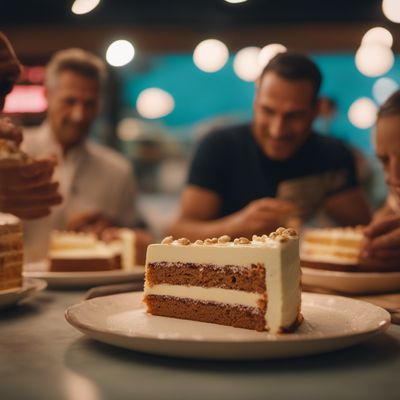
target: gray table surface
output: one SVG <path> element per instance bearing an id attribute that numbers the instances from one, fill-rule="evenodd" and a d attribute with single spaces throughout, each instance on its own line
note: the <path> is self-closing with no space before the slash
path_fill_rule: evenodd
<path id="1" fill-rule="evenodd" d="M 391 325 L 387 333 L 378 336 L 365 343 L 341 351 L 298 359 L 259 361 L 223 362 L 174 359 L 143 354 L 98 343 L 84 336 L 65 321 L 63 310 L 83 299 L 84 291 L 44 291 L 25 303 L 7 310 L 0 311 L 0 399 L 81 400 L 116 399 L 316 399 L 400 399 L 400 325 Z"/>

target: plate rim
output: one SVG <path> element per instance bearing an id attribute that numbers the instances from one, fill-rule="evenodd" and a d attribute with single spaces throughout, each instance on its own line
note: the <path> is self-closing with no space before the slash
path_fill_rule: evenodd
<path id="1" fill-rule="evenodd" d="M 375 272 L 357 272 L 337 271 L 321 269 L 306 267 L 301 266 L 302 271 L 315 276 L 319 275 L 320 276 L 334 276 L 344 278 L 371 278 L 371 279 L 379 277 L 391 278 L 396 277 L 400 278 L 400 271 Z"/>
<path id="2" fill-rule="evenodd" d="M 118 296 L 125 296 L 130 295 L 143 296 L 143 292 L 127 292 L 82 301 L 67 308 L 64 313 L 65 318 L 71 325 L 89 336 L 88 331 L 102 334 L 106 334 L 109 336 L 152 341 L 154 340 L 168 342 L 220 344 L 223 343 L 229 346 L 230 344 L 271 343 L 291 343 L 300 341 L 315 342 L 320 342 L 329 341 L 335 339 L 356 338 L 360 336 L 372 336 L 385 331 L 390 327 L 390 314 L 381 307 L 375 305 L 358 299 L 354 299 L 338 295 L 302 292 L 304 296 L 317 298 L 322 297 L 338 298 L 342 301 L 347 301 L 361 303 L 365 306 L 380 312 L 382 315 L 380 323 L 373 329 L 366 329 L 354 333 L 348 332 L 341 335 L 337 335 L 306 337 L 300 337 L 296 333 L 290 334 L 272 334 L 265 332 L 259 334 L 265 334 L 266 340 L 233 340 L 229 341 L 225 340 L 201 340 L 185 339 L 169 337 L 160 339 L 154 336 L 138 335 L 126 335 L 104 329 L 95 328 L 93 325 L 86 325 L 80 322 L 73 314 L 73 310 L 81 307 L 88 302 L 95 302 L 99 298 L 110 300 Z M 204 322 L 193 321 L 201 324 Z M 232 327 L 232 329 L 241 329 L 237 328 Z M 132 309 L 137 309 L 140 307 L 136 307 Z"/>
<path id="3" fill-rule="evenodd" d="M 41 279 L 33 278 L 29 278 L 23 277 L 23 284 L 21 287 L 9 289 L 10 290 L 0 291 L 0 311 L 4 306 L 6 307 L 17 304 L 20 301 L 35 294 L 36 293 L 45 290 L 49 284 L 45 280 Z M 8 299 L 10 301 L 2 303 L 1 300 Z"/>
<path id="4" fill-rule="evenodd" d="M 50 279 L 61 279 L 65 278 L 72 279 L 91 278 L 114 277 L 119 277 L 138 276 L 144 274 L 144 267 L 140 266 L 134 266 L 133 268 L 141 269 L 140 271 L 119 269 L 114 270 L 94 271 L 33 271 L 23 271 L 23 276 L 27 278 Z"/>

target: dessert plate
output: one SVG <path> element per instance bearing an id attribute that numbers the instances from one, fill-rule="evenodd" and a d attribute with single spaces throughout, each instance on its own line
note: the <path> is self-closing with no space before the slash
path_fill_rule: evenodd
<path id="1" fill-rule="evenodd" d="M 45 280 L 50 288 L 74 288 L 95 286 L 112 284 L 116 283 L 131 282 L 137 280 L 143 279 L 144 275 L 144 266 L 135 266 L 128 270 L 95 271 L 63 272 L 56 272 L 48 271 L 48 264 L 44 261 L 24 265 L 23 276 L 31 278 L 39 278 Z"/>
<path id="2" fill-rule="evenodd" d="M 35 294 L 37 292 L 45 289 L 48 284 L 44 281 L 39 279 L 35 279 L 23 278 L 23 284 L 21 288 L 16 288 L 0 291 L 0 309 L 6 308 L 16 304 L 20 301 Z"/>
<path id="3" fill-rule="evenodd" d="M 324 270 L 302 267 L 302 283 L 304 287 L 317 288 L 328 290 L 332 290 L 346 294 L 382 293 L 396 291 L 400 290 L 400 272 L 348 272 Z"/>
<path id="4" fill-rule="evenodd" d="M 67 309 L 65 315 L 69 323 L 93 339 L 113 345 L 134 350 L 167 356 L 209 359 L 258 359 L 296 357 L 320 353 L 343 348 L 356 344 L 386 330 L 390 323 L 390 315 L 381 308 L 362 301 L 336 296 L 308 293 L 302 294 L 302 312 L 305 319 L 299 328 L 295 333 L 278 335 L 231 327 L 193 321 L 155 316 L 146 313 L 142 300 L 143 292 L 134 292 L 95 298 L 72 306 Z"/>

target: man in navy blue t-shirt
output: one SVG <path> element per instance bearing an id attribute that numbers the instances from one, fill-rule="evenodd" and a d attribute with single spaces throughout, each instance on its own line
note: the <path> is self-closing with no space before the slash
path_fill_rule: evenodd
<path id="1" fill-rule="evenodd" d="M 191 165 L 188 182 L 182 196 L 180 214 L 170 229 L 170 233 L 177 237 L 195 239 L 218 236 L 225 234 L 235 237 L 268 233 L 283 225 L 290 226 L 302 224 L 322 208 L 333 220 L 342 225 L 367 224 L 370 218 L 370 209 L 357 181 L 354 162 L 351 152 L 339 141 L 313 132 L 311 127 L 318 110 L 318 93 L 322 79 L 318 67 L 307 57 L 294 53 L 282 53 L 273 58 L 263 71 L 257 83 L 252 124 L 231 127 L 212 132 L 204 138 L 198 147 Z"/>

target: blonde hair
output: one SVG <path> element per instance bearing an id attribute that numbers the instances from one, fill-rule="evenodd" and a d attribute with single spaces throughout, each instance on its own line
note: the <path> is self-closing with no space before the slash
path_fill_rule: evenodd
<path id="1" fill-rule="evenodd" d="M 45 84 L 48 89 L 52 89 L 56 86 L 58 77 L 62 71 L 70 71 L 88 78 L 97 80 L 102 85 L 106 78 L 106 67 L 104 62 L 98 57 L 92 53 L 78 48 L 72 48 L 70 49 L 62 50 L 55 53 L 47 65 L 45 79 Z"/>

